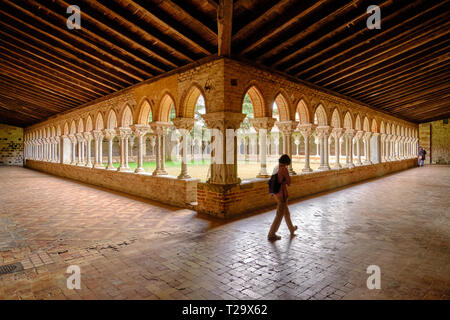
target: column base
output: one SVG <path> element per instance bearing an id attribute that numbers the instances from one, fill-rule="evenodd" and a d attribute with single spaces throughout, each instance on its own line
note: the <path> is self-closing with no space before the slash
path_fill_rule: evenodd
<path id="1" fill-rule="evenodd" d="M 81 162 L 76 163 L 77 166 L 85 166 L 85 164 Z"/>
<path id="2" fill-rule="evenodd" d="M 270 175 L 266 173 L 264 174 L 260 173 L 255 177 L 258 178 L 269 178 L 270 176 Z"/>
<path id="3" fill-rule="evenodd" d="M 368 161 L 364 161 L 363 164 L 366 165 L 371 165 L 372 163 L 369 159 Z"/>
<path id="4" fill-rule="evenodd" d="M 342 168 L 341 164 L 337 163 L 339 164 L 335 164 L 333 167 L 333 169 L 341 169 Z"/>
<path id="5" fill-rule="evenodd" d="M 136 173 L 140 173 L 145 172 L 145 169 L 141 167 L 140 168 L 136 168 L 134 172 Z"/>
<path id="6" fill-rule="evenodd" d="M 309 173 L 314 171 L 309 167 L 305 168 L 303 168 L 302 171 L 304 173 Z"/>
<path id="7" fill-rule="evenodd" d="M 330 170 L 330 167 L 325 165 L 321 166 L 319 166 L 318 171 L 326 171 Z"/>
<path id="8" fill-rule="evenodd" d="M 153 175 L 155 176 L 160 175 L 166 175 L 168 174 L 165 170 L 161 169 L 155 169 L 152 174 Z"/>
<path id="9" fill-rule="evenodd" d="M 105 169 L 104 165 L 102 164 L 95 164 L 94 163 L 93 168 L 101 169 Z"/>
<path id="10" fill-rule="evenodd" d="M 120 167 L 116 170 L 119 172 L 129 172 L 132 170 L 128 167 Z"/>
<path id="11" fill-rule="evenodd" d="M 176 178 L 181 179 L 189 179 L 192 177 L 187 174 L 181 174 Z"/>
<path id="12" fill-rule="evenodd" d="M 106 168 L 106 170 L 116 171 L 117 169 L 112 165 L 108 165 Z"/>
<path id="13" fill-rule="evenodd" d="M 344 166 L 346 168 L 351 168 L 349 169 L 354 168 L 355 168 L 355 165 L 353 163 L 349 163 Z"/>
<path id="14" fill-rule="evenodd" d="M 92 163 L 86 163 L 86 165 L 84 166 L 88 167 L 92 167 Z"/>

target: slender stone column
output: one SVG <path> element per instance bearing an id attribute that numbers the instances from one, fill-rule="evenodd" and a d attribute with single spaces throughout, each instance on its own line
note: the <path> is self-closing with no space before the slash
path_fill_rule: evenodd
<path id="1" fill-rule="evenodd" d="M 92 139 L 93 137 L 91 132 L 86 132 L 85 131 L 84 136 L 86 143 L 86 158 L 85 165 L 88 167 L 92 167 L 91 156 L 91 145 Z"/>
<path id="2" fill-rule="evenodd" d="M 94 161 L 93 168 L 99 168 L 104 169 L 104 166 L 102 162 L 102 150 L 103 132 L 100 130 L 92 130 L 92 135 L 94 139 Z"/>
<path id="3" fill-rule="evenodd" d="M 208 128 L 212 129 L 211 136 L 211 158 L 210 177 L 207 182 L 208 184 L 226 185 L 237 184 L 241 181 L 238 177 L 237 172 L 237 138 L 236 131 L 240 126 L 245 117 L 245 114 L 225 111 L 208 113 L 202 116 Z"/>
<path id="4" fill-rule="evenodd" d="M 76 136 L 78 143 L 78 160 L 76 164 L 76 165 L 81 166 L 85 165 L 83 163 L 82 156 L 83 158 L 83 143 L 84 139 L 82 135 L 82 133 L 77 133 Z"/>
<path id="5" fill-rule="evenodd" d="M 362 164 L 361 157 L 361 152 L 360 147 L 361 149 L 360 143 L 361 145 L 361 140 L 364 136 L 364 131 L 358 130 L 360 131 L 357 131 L 354 137 L 354 139 L 356 142 L 356 154 L 357 156 L 356 165 L 360 165 Z"/>
<path id="6" fill-rule="evenodd" d="M 292 166 L 292 135 L 294 131 L 297 127 L 299 122 L 295 121 L 283 121 L 281 122 L 276 122 L 276 124 L 282 134 L 283 142 L 283 154 L 287 154 L 291 159 L 291 163 L 288 167 L 288 168 L 290 175 L 294 175 L 296 174 Z"/>
<path id="7" fill-rule="evenodd" d="M 134 134 L 138 139 L 138 156 L 137 167 L 135 171 L 137 173 L 144 172 L 143 164 L 144 146 L 145 146 L 144 142 L 144 138 L 150 128 L 148 125 L 141 125 L 137 124 L 132 127 Z"/>
<path id="8" fill-rule="evenodd" d="M 345 167 L 348 168 L 354 168 L 355 166 L 353 163 L 353 138 L 356 132 L 356 130 L 352 129 L 346 129 L 345 133 L 346 147 L 346 162 Z"/>
<path id="9" fill-rule="evenodd" d="M 116 131 L 113 129 L 105 129 L 103 132 L 108 141 L 108 147 L 109 145 L 108 152 L 108 164 L 106 168 L 108 170 L 116 170 L 114 167 L 112 157 L 113 159 L 112 153 L 113 155 L 113 139 L 114 139 L 116 135 Z M 101 154 L 99 159 L 101 159 Z"/>
<path id="10" fill-rule="evenodd" d="M 62 164 L 64 163 L 64 142 L 66 137 L 67 139 L 67 136 L 63 135 L 59 137 L 59 163 Z"/>
<path id="11" fill-rule="evenodd" d="M 268 151 L 267 136 L 269 134 L 275 123 L 275 119 L 268 117 L 264 117 L 262 118 L 258 118 L 250 119 L 251 123 L 258 134 L 259 142 L 259 154 L 260 170 L 256 178 L 266 178 L 270 176 L 267 170 L 267 155 Z"/>
<path id="12" fill-rule="evenodd" d="M 383 133 L 383 134 L 380 135 L 381 145 L 381 162 L 386 162 L 386 142 L 385 142 L 387 135 Z"/>
<path id="13" fill-rule="evenodd" d="M 401 160 L 400 151 L 401 140 L 401 136 L 396 136 L 396 152 L 395 159 L 397 160 Z"/>
<path id="14" fill-rule="evenodd" d="M 76 165 L 76 149 L 77 139 L 75 135 L 74 134 L 70 134 L 72 135 L 69 135 L 69 139 L 71 142 L 72 151 L 71 152 L 71 160 L 70 164 L 72 165 Z"/>
<path id="15" fill-rule="evenodd" d="M 371 159 L 370 161 L 371 155 L 370 144 L 370 140 L 372 136 L 372 132 L 367 132 L 364 134 L 365 146 L 365 159 L 364 163 L 365 165 L 369 165 L 372 164 Z"/>
<path id="16" fill-rule="evenodd" d="M 332 134 L 335 141 L 335 164 L 333 168 L 335 169 L 339 169 L 343 167 L 341 166 L 340 161 L 340 138 L 344 132 L 344 129 L 340 128 L 333 128 L 332 130 Z"/>
<path id="17" fill-rule="evenodd" d="M 319 139 L 320 157 L 320 165 L 318 169 L 320 171 L 325 171 L 330 170 L 329 164 L 328 153 L 328 140 L 330 132 L 330 127 L 328 126 L 318 126 L 316 129 L 317 134 Z"/>
<path id="18" fill-rule="evenodd" d="M 171 123 L 158 121 L 154 121 L 149 125 L 156 136 L 156 167 L 152 174 L 155 175 L 167 175 L 167 172 L 165 170 L 165 137 L 167 133 L 168 127 L 169 129 Z"/>
<path id="19" fill-rule="evenodd" d="M 298 128 L 304 139 L 305 145 L 305 162 L 304 167 L 302 170 L 302 172 L 306 173 L 314 171 L 310 168 L 310 138 L 315 127 L 313 124 L 300 124 L 299 123 Z"/>
<path id="20" fill-rule="evenodd" d="M 128 145 L 129 139 L 132 133 L 132 132 L 131 128 L 125 127 L 121 127 L 116 129 L 116 133 L 120 136 L 120 165 L 117 171 L 122 172 L 127 172 L 131 171 L 131 170 L 128 165 Z"/>
<path id="21" fill-rule="evenodd" d="M 181 135 L 181 145 L 182 143 L 181 150 L 182 157 L 181 166 L 181 171 L 179 175 L 178 174 L 178 179 L 187 179 L 191 178 L 188 173 L 187 166 L 188 136 L 193 127 L 195 123 L 195 119 L 191 118 L 176 118 L 172 120 L 175 127 L 180 131 Z"/>

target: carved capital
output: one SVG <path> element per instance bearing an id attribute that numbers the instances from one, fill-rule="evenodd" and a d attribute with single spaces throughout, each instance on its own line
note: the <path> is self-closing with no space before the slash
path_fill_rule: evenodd
<path id="1" fill-rule="evenodd" d="M 299 123 L 298 128 L 300 132 L 303 136 L 305 139 L 309 138 L 312 134 L 315 128 L 316 127 L 312 124 L 300 124 Z"/>
<path id="2" fill-rule="evenodd" d="M 109 140 L 115 139 L 113 138 L 117 135 L 115 130 L 113 129 L 104 129 L 103 132 L 104 136 Z"/>
<path id="3" fill-rule="evenodd" d="M 319 137 L 325 137 L 329 136 L 331 127 L 329 126 L 317 126 L 315 130 Z"/>
<path id="4" fill-rule="evenodd" d="M 356 133 L 357 131 L 353 129 L 346 129 L 345 132 L 345 136 L 349 138 L 353 138 L 353 137 Z"/>
<path id="5" fill-rule="evenodd" d="M 237 130 L 240 126 L 245 117 L 245 114 L 241 113 L 229 112 L 225 112 L 221 111 L 221 112 L 208 113 L 202 116 L 206 124 L 209 129 L 217 129 L 221 131 L 225 131 L 226 129 L 230 129 Z"/>
<path id="6" fill-rule="evenodd" d="M 91 133 L 92 132 L 86 132 L 84 133 L 83 134 L 83 135 L 86 140 L 87 141 L 91 141 L 93 137 Z"/>
<path id="7" fill-rule="evenodd" d="M 250 120 L 250 121 L 255 129 L 255 130 L 259 131 L 261 129 L 266 129 L 268 133 L 270 132 L 274 125 L 276 121 L 274 118 L 268 117 L 264 117 L 262 118 L 255 118 Z"/>
<path id="8" fill-rule="evenodd" d="M 132 132 L 131 128 L 127 127 L 120 127 L 116 129 L 117 136 L 118 135 L 119 135 L 121 139 L 126 139 L 130 137 L 132 133 Z"/>
<path id="9" fill-rule="evenodd" d="M 76 137 L 79 143 L 84 142 L 84 138 L 83 133 L 78 133 L 77 132 Z"/>
<path id="10" fill-rule="evenodd" d="M 104 135 L 102 131 L 100 130 L 94 130 L 93 129 L 92 134 L 95 140 L 102 140 Z"/>
<path id="11" fill-rule="evenodd" d="M 161 136 L 166 135 L 168 128 L 172 125 L 168 122 L 156 121 L 150 124 L 150 126 L 153 131 L 156 135 Z"/>
<path id="12" fill-rule="evenodd" d="M 150 126 L 148 125 L 137 124 L 132 126 L 132 131 L 133 129 L 134 134 L 136 137 L 145 136 L 150 129 Z"/>
<path id="13" fill-rule="evenodd" d="M 172 120 L 172 121 L 175 127 L 179 130 L 183 130 L 188 132 L 191 131 L 195 123 L 195 119 L 193 118 L 176 118 Z"/>
<path id="14" fill-rule="evenodd" d="M 289 136 L 294 132 L 298 125 L 298 122 L 296 121 L 277 121 L 276 124 L 280 132 L 282 132 L 283 135 L 285 135 Z"/>
<path id="15" fill-rule="evenodd" d="M 336 140 L 340 139 L 340 138 L 343 134 L 345 131 L 345 129 L 341 128 L 333 128 L 332 130 L 332 134 L 335 138 Z"/>

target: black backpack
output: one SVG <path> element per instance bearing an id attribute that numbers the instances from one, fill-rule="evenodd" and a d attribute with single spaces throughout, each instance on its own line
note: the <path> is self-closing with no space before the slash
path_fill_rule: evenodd
<path id="1" fill-rule="evenodd" d="M 278 180 L 278 172 L 275 174 L 273 174 L 267 183 L 269 187 L 269 193 L 272 194 L 276 194 L 280 191 L 281 185 Z"/>

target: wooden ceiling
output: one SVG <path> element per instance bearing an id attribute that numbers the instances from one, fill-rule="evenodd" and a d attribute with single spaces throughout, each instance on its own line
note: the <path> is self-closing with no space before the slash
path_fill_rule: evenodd
<path id="1" fill-rule="evenodd" d="M 326 0 L 318 1 L 296 0 L 234 0 L 231 19 L 217 19 L 217 11 L 225 12 L 216 0 L 79 0 L 0 0 L 0 122 L 21 126 L 27 126 L 57 114 L 207 56 L 217 54 L 229 29 L 232 56 L 253 61 L 351 97 L 375 108 L 416 123 L 450 117 L 448 48 L 449 44 L 449 1 L 418 0 L 360 1 Z M 67 6 L 76 4 L 81 8 L 81 30 L 67 30 Z M 381 30 L 371 30 L 366 27 L 367 7 L 374 4 L 381 8 Z"/>

